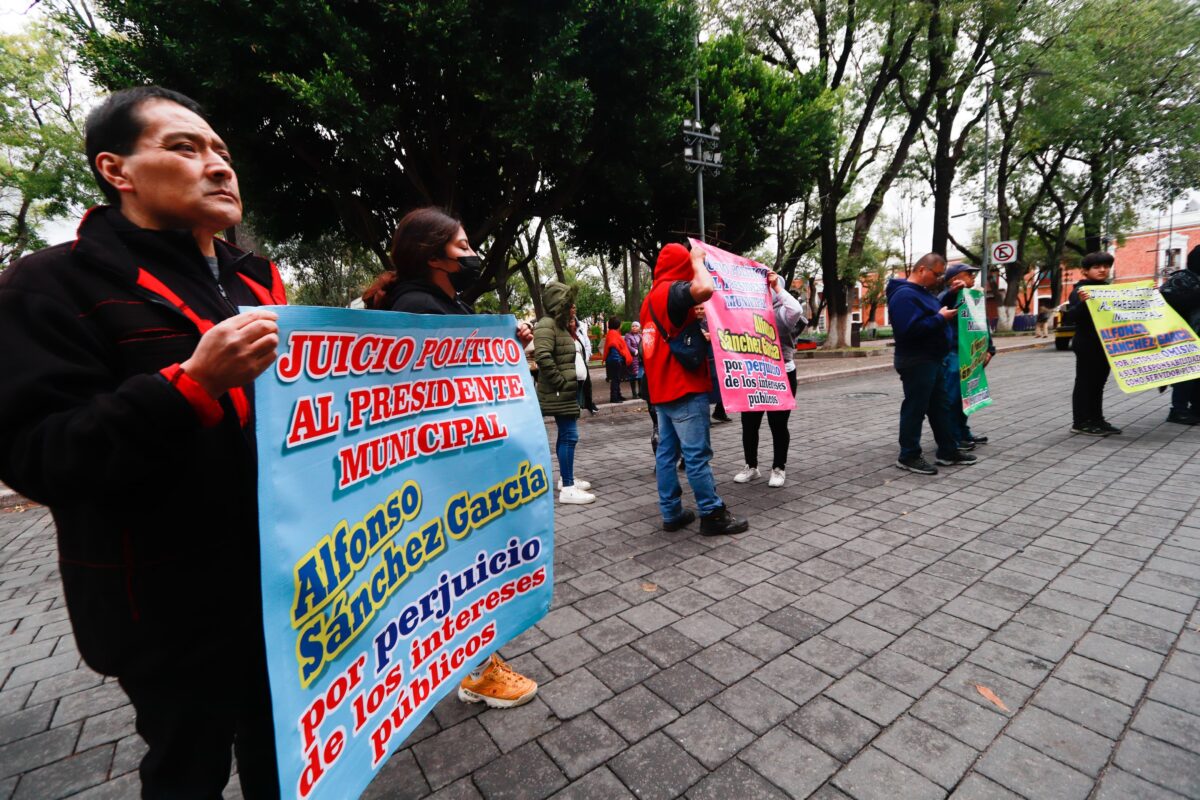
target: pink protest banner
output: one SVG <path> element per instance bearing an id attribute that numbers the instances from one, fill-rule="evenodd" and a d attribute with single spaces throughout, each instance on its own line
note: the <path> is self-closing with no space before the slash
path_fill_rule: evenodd
<path id="1" fill-rule="evenodd" d="M 731 412 L 789 410 L 794 408 L 795 400 L 788 382 L 767 279 L 769 270 L 759 263 L 692 239 L 690 244 L 706 253 L 705 262 L 715 284 L 715 293 L 705 306 L 721 396 L 726 410 Z"/>

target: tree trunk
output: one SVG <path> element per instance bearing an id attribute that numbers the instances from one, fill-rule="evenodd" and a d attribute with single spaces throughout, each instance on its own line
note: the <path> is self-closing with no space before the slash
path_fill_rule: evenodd
<path id="1" fill-rule="evenodd" d="M 556 279 L 561 283 L 566 283 L 566 278 L 563 263 L 559 253 L 552 228 L 551 222 L 548 218 L 545 222 L 545 228 L 546 234 L 549 244 L 549 248 L 556 275 Z"/>
<path id="2" fill-rule="evenodd" d="M 532 260 L 520 268 L 521 273 L 528 286 L 531 299 L 534 309 L 535 318 L 539 319 L 545 315 L 544 307 L 542 301 L 540 282 L 537 270 L 536 260 Z"/>
<path id="3" fill-rule="evenodd" d="M 1084 248 L 1086 253 L 1098 252 L 1103 249 L 1101 240 L 1103 235 L 1105 191 L 1104 181 L 1105 177 L 1102 168 L 1102 157 L 1096 156 L 1089 160 L 1090 197 L 1086 203 L 1082 216 L 1085 238 Z"/>
<path id="4" fill-rule="evenodd" d="M 635 253 L 631 248 L 627 253 L 631 276 L 630 283 L 630 290 L 633 297 L 632 308 L 632 315 L 639 315 L 642 301 L 641 278 L 641 262 Z"/>
<path id="5" fill-rule="evenodd" d="M 630 278 L 628 261 L 623 254 L 620 257 L 620 271 L 624 302 L 624 315 L 627 320 L 631 320 L 633 316 L 630 291 Z"/>
<path id="6" fill-rule="evenodd" d="M 830 349 L 849 346 L 849 313 L 846 287 L 839 273 L 838 255 L 837 212 L 839 198 L 832 189 L 832 181 L 829 172 L 830 167 L 827 163 L 819 173 L 818 180 L 822 199 L 821 220 L 821 263 L 824 301 L 829 311 L 829 323 L 825 348 Z"/>
<path id="7" fill-rule="evenodd" d="M 950 205 L 956 166 L 950 152 L 950 125 L 939 126 L 933 168 L 934 185 L 933 190 L 934 209 L 931 251 L 945 256 L 947 252 L 949 231 Z"/>
<path id="8" fill-rule="evenodd" d="M 1052 306 L 1056 307 L 1061 304 L 1062 276 L 1061 265 L 1057 264 L 1051 267 L 1050 272 L 1050 290 L 1051 294 L 1050 298 Z"/>

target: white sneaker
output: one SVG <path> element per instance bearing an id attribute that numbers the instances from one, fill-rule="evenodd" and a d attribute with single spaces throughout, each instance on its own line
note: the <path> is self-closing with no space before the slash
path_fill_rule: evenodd
<path id="1" fill-rule="evenodd" d="M 736 474 L 733 479 L 735 483 L 746 483 L 755 478 L 760 477 L 760 473 L 757 467 L 753 467 L 746 465 L 743 469 Z"/>
<path id="2" fill-rule="evenodd" d="M 584 480 L 576 479 L 573 485 L 577 488 L 587 492 L 591 487 L 590 482 Z M 555 488 L 560 491 L 563 489 L 563 483 L 560 475 Z"/>
<path id="3" fill-rule="evenodd" d="M 777 468 L 772 468 L 768 486 L 775 488 L 782 487 L 785 483 L 785 470 Z"/>
<path id="4" fill-rule="evenodd" d="M 596 496 L 583 490 L 577 485 L 562 488 L 559 493 L 559 502 L 563 504 L 587 504 L 595 502 Z"/>

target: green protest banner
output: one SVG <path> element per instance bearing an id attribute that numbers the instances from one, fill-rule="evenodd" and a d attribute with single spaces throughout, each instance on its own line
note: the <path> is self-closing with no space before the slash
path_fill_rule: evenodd
<path id="1" fill-rule="evenodd" d="M 993 403 L 984 369 L 989 339 L 983 295 L 981 289 L 963 289 L 960 293 L 960 303 L 958 309 L 958 339 L 961 394 L 964 414 L 969 415 Z"/>

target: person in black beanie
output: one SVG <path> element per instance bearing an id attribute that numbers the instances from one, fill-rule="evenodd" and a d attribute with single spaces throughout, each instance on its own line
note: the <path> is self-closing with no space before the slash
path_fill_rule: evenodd
<path id="1" fill-rule="evenodd" d="M 1108 284 L 1109 274 L 1115 258 L 1110 254 L 1105 252 L 1095 252 L 1085 255 L 1081 262 L 1082 279 L 1075 286 L 1068 300 L 1065 318 L 1076 326 L 1071 345 L 1076 357 L 1076 374 L 1072 397 L 1073 421 L 1071 432 L 1097 436 L 1119 435 L 1122 431 L 1104 420 L 1102 408 L 1103 390 L 1110 371 L 1110 367 L 1086 301 L 1089 296 L 1088 287 Z"/>
<path id="2" fill-rule="evenodd" d="M 1200 329 L 1200 244 L 1189 252 L 1186 261 L 1186 269 L 1177 271 L 1168 276 L 1160 290 L 1165 301 L 1181 316 L 1194 332 Z M 1193 425 L 1200 423 L 1200 378 L 1173 384 L 1171 406 L 1167 421 L 1178 424 Z"/>

